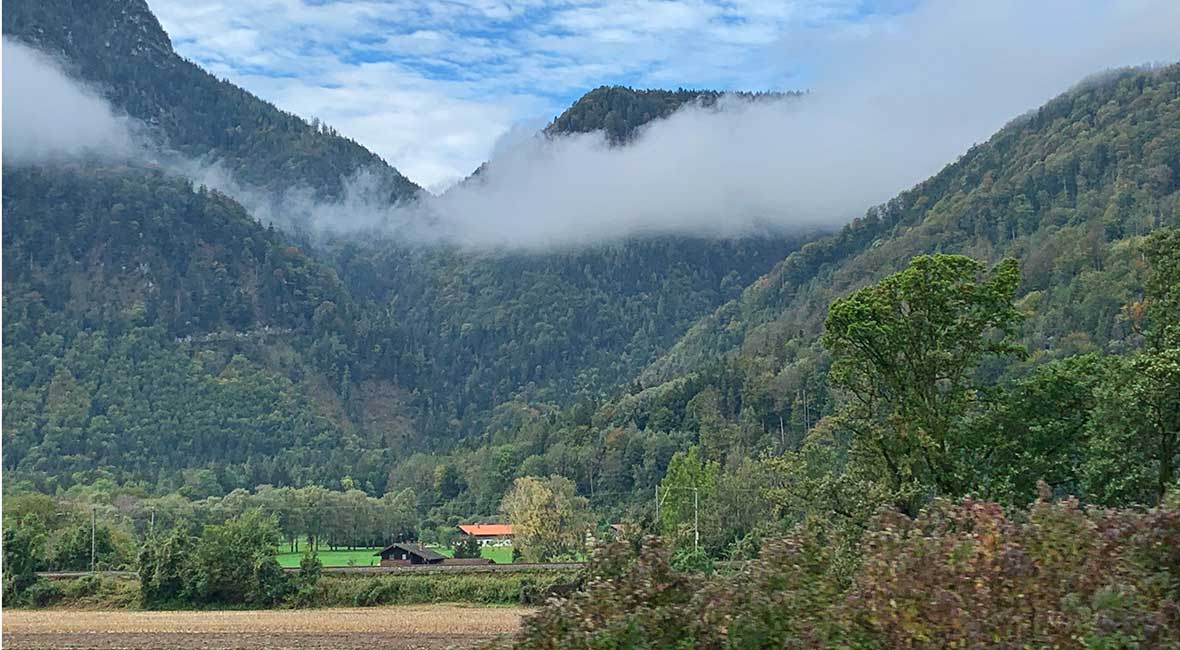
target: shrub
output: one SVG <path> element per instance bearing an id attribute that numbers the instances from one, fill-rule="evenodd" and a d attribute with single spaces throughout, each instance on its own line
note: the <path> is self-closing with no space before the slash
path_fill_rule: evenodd
<path id="1" fill-rule="evenodd" d="M 309 606 L 315 594 L 316 588 L 322 573 L 322 562 L 309 546 L 301 558 L 298 573 L 293 577 L 292 590 L 291 594 L 293 603 L 297 606 Z"/>
<path id="2" fill-rule="evenodd" d="M 59 601 L 62 597 L 62 590 L 56 583 L 50 580 L 38 580 L 28 587 L 23 596 L 24 601 L 34 607 L 46 607 Z"/>
<path id="3" fill-rule="evenodd" d="M 481 604 L 518 604 L 526 591 L 535 594 L 547 593 L 556 585 L 570 582 L 570 574 L 557 572 L 531 572 L 527 573 L 496 573 L 354 576 L 326 576 L 321 579 L 312 603 L 317 606 L 366 606 L 447 602 L 461 602 Z"/>
<path id="4" fill-rule="evenodd" d="M 194 538 L 178 528 L 164 536 L 149 538 L 145 543 L 139 557 L 139 570 L 143 605 L 150 607 L 201 604 L 218 604 L 268 606 L 276 604 L 285 598 L 290 585 L 274 556 L 274 550 L 282 541 L 275 519 L 256 512 L 249 512 L 219 525 L 207 525 L 199 538 Z"/>
<path id="5" fill-rule="evenodd" d="M 103 585 L 103 581 L 101 577 L 97 575 L 86 575 L 67 582 L 63 590 L 64 596 L 68 599 L 73 600 L 93 596 L 97 594 L 101 589 Z"/>
<path id="6" fill-rule="evenodd" d="M 1180 511 L 1170 505 L 1149 511 L 1085 509 L 1072 499 L 1053 504 L 1043 500 L 1009 516 L 998 504 L 966 499 L 959 503 L 937 500 L 913 518 L 890 512 L 877 517 L 863 537 L 860 560 L 851 567 L 821 528 L 801 528 L 783 540 L 764 542 L 759 557 L 736 574 L 707 576 L 695 571 L 680 571 L 655 539 L 646 540 L 639 553 L 621 542 L 602 547 L 593 554 L 584 589 L 567 599 L 553 601 L 525 623 L 515 645 L 522 649 L 661 648 L 947 648 L 1021 647 L 1086 648 L 1180 648 Z"/>
<path id="7" fill-rule="evenodd" d="M 464 535 L 456 540 L 453 546 L 453 557 L 458 558 L 479 558 L 481 555 L 481 548 L 478 540 L 472 535 Z"/>

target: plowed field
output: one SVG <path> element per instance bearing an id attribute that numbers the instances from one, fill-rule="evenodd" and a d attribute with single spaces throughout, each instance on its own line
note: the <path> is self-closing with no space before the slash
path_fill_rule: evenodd
<path id="1" fill-rule="evenodd" d="M 527 610 L 522 608 L 487 608 L 452 605 L 428 605 L 379 608 L 247 611 L 159 612 L 122 611 L 10 610 L 3 611 L 3 647 L 10 650 L 35 649 L 157 650 L 166 648 L 182 650 L 283 650 L 296 648 L 318 650 L 407 650 L 467 647 L 515 632 Z"/>

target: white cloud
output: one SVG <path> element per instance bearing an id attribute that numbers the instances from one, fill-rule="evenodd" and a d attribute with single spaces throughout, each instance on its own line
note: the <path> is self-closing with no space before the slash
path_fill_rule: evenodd
<path id="1" fill-rule="evenodd" d="M 91 89 L 69 78 L 58 63 L 44 54 L 9 38 L 3 37 L 3 158 L 5 164 L 41 163 L 80 156 L 95 156 L 119 158 L 131 155 L 135 149 L 130 120 L 115 113 L 107 102 Z"/>

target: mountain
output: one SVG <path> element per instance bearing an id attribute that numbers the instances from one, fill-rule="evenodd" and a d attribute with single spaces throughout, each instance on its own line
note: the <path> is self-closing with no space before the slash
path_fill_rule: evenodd
<path id="1" fill-rule="evenodd" d="M 114 106 L 148 125 L 157 137 L 186 157 L 219 163 L 241 183 L 264 190 L 311 189 L 322 199 L 341 196 L 344 180 L 363 170 L 378 177 L 390 201 L 413 198 L 421 189 L 364 147 L 325 126 L 314 125 L 212 75 L 176 54 L 166 34 L 144 0 L 47 1 L 18 0 L 4 4 L 3 34 L 49 53 L 64 61 L 68 73 L 97 87 Z"/>
<path id="2" fill-rule="evenodd" d="M 723 305 L 696 323 L 621 393 L 596 405 L 580 403 L 556 413 L 538 409 L 496 414 L 479 443 L 457 449 L 440 462 L 462 474 L 467 486 L 455 503 L 491 507 L 516 476 L 560 474 L 571 479 L 597 510 L 614 519 L 650 517 L 649 495 L 666 475 L 675 453 L 696 446 L 701 457 L 728 478 L 730 504 L 751 502 L 748 486 L 774 484 L 750 459 L 798 450 L 805 437 L 835 406 L 826 384 L 830 358 L 818 340 L 831 301 L 904 267 L 913 256 L 928 253 L 960 253 L 993 263 L 1009 255 L 1020 261 L 1022 276 L 1017 305 L 1027 316 L 1021 330 L 1028 357 L 1009 366 L 991 362 L 980 371 L 998 387 L 1024 376 L 1046 361 L 1086 352 L 1122 353 L 1138 347 L 1142 339 L 1122 310 L 1142 299 L 1146 264 L 1140 248 L 1145 234 L 1180 222 L 1180 64 L 1164 68 L 1125 70 L 1096 77 L 1011 123 L 935 175 L 831 235 L 805 243 Z M 423 490 L 440 458 L 411 457 L 398 464 L 393 485 Z M 733 524 L 745 515 L 726 509 L 711 526 L 726 545 L 766 521 Z"/>
<path id="3" fill-rule="evenodd" d="M 830 236 L 776 233 L 725 240 L 684 237 L 634 237 L 563 250 L 487 251 L 401 241 L 388 234 L 291 233 L 263 226 L 238 203 L 145 161 L 123 164 L 88 162 L 4 169 L 4 466 L 9 482 L 51 491 L 107 480 L 155 493 L 178 491 L 196 498 L 264 484 L 358 488 L 377 494 L 409 486 L 422 496 L 436 493 L 435 476 L 451 477 L 438 518 L 491 513 L 514 476 L 562 473 L 597 505 L 622 509 L 653 490 L 675 452 L 697 443 L 708 457 L 732 465 L 760 452 L 791 449 L 830 407 L 825 378 L 828 360 L 817 340 L 830 301 L 900 268 L 915 254 L 954 251 L 992 262 L 1011 255 L 1022 262 L 1021 304 L 1030 359 L 1015 367 L 986 367 L 996 377 L 1075 351 L 1131 349 L 1140 340 L 1120 311 L 1142 291 L 1138 238 L 1180 216 L 1180 66 L 1115 72 L 1089 81 L 1010 124 L 934 176 Z M 418 188 L 358 144 L 261 101 L 178 57 L 144 3 L 54 1 L 5 3 L 4 34 L 50 51 L 121 110 L 143 121 L 160 146 L 204 162 L 218 161 L 245 184 L 271 192 L 309 189 L 323 201 L 338 199 L 352 174 L 375 173 L 390 203 L 415 197 Z M 577 102 L 545 129 L 549 136 L 603 130 L 616 146 L 627 146 L 643 126 L 690 102 L 717 103 L 720 93 L 599 88 Z"/>
<path id="4" fill-rule="evenodd" d="M 692 90 L 680 89 L 673 91 L 654 89 L 637 89 L 621 86 L 602 86 L 587 93 L 553 120 L 544 131 L 545 135 L 555 136 L 602 131 L 610 144 L 623 144 L 633 139 L 641 127 L 655 120 L 666 118 L 686 105 L 696 104 L 705 107 L 713 107 L 724 97 L 736 98 L 748 101 L 800 97 L 803 93 L 761 92 L 725 92 L 713 90 Z"/>
<path id="5" fill-rule="evenodd" d="M 668 407 L 682 422 L 684 405 L 701 391 L 716 390 L 716 359 L 725 358 L 737 384 L 728 417 L 736 421 L 744 405 L 759 405 L 749 414 L 765 432 L 776 429 L 780 420 L 802 427 L 824 413 L 826 355 L 817 342 L 830 302 L 903 267 L 912 256 L 929 253 L 959 253 L 992 263 L 1009 256 L 1020 260 L 1023 280 L 1017 296 L 1028 315 L 1022 330 L 1032 363 L 1084 351 L 1122 352 L 1137 344 L 1138 336 L 1122 314 L 1122 308 L 1139 298 L 1144 264 L 1135 249 L 1140 237 L 1157 228 L 1180 225 L 1180 64 L 1161 68 L 1124 70 L 1098 76 L 1011 123 L 935 175 L 833 234 L 800 247 L 731 301 L 697 323 L 670 350 L 640 373 L 645 390 L 612 406 L 612 414 L 623 422 Z"/>
<path id="6" fill-rule="evenodd" d="M 203 494 L 266 483 L 350 485 L 381 493 L 396 462 L 418 450 L 450 450 L 464 439 L 479 440 L 490 424 L 518 408 L 550 410 L 607 399 L 695 323 L 804 242 L 804 236 L 777 234 L 718 241 L 686 237 L 633 238 L 572 250 L 491 253 L 446 246 L 423 247 L 378 234 L 290 233 L 262 227 L 233 199 L 177 179 L 147 161 L 120 166 L 97 162 L 5 171 L 5 304 L 16 316 L 5 320 L 5 351 L 20 391 L 5 396 L 5 440 L 15 442 L 3 461 L 12 478 L 32 480 L 47 490 L 104 477 L 169 489 L 180 482 Z M 357 143 L 276 108 L 179 57 L 143 1 L 82 3 L 58 0 L 6 3 L 3 34 L 47 51 L 124 113 L 142 121 L 157 146 L 203 164 L 216 162 L 246 187 L 275 194 L 309 188 L 321 202 L 340 198 L 348 178 L 362 171 L 376 175 L 390 203 L 416 197 L 418 188 Z M 591 128 L 605 115 L 581 119 L 579 128 Z M 118 400 L 103 391 L 121 385 Z M 241 376 L 265 390 L 249 391 Z M 657 119 L 659 111 L 628 120 Z M 171 377 L 152 384 L 139 377 Z M 148 344 L 146 360 L 134 350 Z M 206 396 L 179 402 L 186 393 Z"/>

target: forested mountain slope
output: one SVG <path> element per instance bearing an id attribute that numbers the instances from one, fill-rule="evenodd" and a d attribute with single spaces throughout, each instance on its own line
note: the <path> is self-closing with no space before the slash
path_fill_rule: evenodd
<path id="1" fill-rule="evenodd" d="M 683 236 L 640 236 L 555 250 L 481 252 L 449 247 L 417 247 L 387 240 L 376 244 L 343 237 L 329 246 L 330 258 L 354 297 L 389 315 L 399 325 L 400 381 L 419 390 L 425 430 L 465 435 L 485 430 L 494 407 L 510 400 L 552 403 L 558 406 L 609 398 L 682 335 L 691 323 L 737 296 L 737 292 L 816 234 L 769 231 L 730 239 Z M 627 146 L 641 128 L 694 101 L 712 107 L 726 94 L 748 101 L 779 99 L 799 93 L 727 93 L 703 90 L 638 90 L 622 87 L 600 87 L 581 97 L 542 132 L 549 137 L 600 131 L 613 146 Z"/>
<path id="2" fill-rule="evenodd" d="M 717 549 L 766 523 L 750 485 L 782 487 L 756 459 L 797 454 L 805 440 L 819 439 L 807 452 L 839 462 L 844 432 L 824 418 L 835 413 L 835 401 L 828 387 L 829 356 L 819 339 L 829 306 L 836 299 L 905 267 L 916 254 L 957 252 L 991 264 L 1011 255 L 1020 263 L 1021 280 L 1014 293 L 1024 318 L 1019 339 L 1028 356 L 983 364 L 980 380 L 996 391 L 1006 390 L 1046 362 L 1067 357 L 1076 365 L 1092 358 L 1082 353 L 1126 353 L 1140 346 L 1143 338 L 1126 311 L 1142 301 L 1146 268 L 1145 235 L 1180 221 L 1180 65 L 1154 70 L 1127 70 L 1092 80 L 1013 122 L 937 174 L 833 235 L 807 243 L 713 314 L 701 320 L 626 393 L 598 405 L 579 404 L 555 415 L 542 410 L 492 422 L 483 444 L 458 450 L 450 461 L 469 486 L 457 499 L 491 505 L 514 476 L 559 474 L 569 477 L 599 510 L 615 518 L 651 516 L 649 496 L 661 480 L 670 481 L 676 456 L 678 485 L 693 485 L 717 472 L 715 491 L 700 514 Z M 1038 375 L 1052 393 L 1030 393 L 1028 403 L 1082 396 L 1067 419 L 1054 409 L 1042 412 L 1047 421 L 1027 424 L 1049 438 L 1065 436 L 1087 412 L 1085 385 L 1057 367 L 1060 377 Z M 397 485 L 422 489 L 438 460 L 414 457 L 399 468 Z M 841 489 L 816 475 L 792 488 L 822 496 Z"/>
<path id="3" fill-rule="evenodd" d="M 663 351 L 698 318 L 736 296 L 742 287 L 802 242 L 802 238 L 758 237 L 728 241 L 666 237 L 632 240 L 558 252 L 526 253 L 477 252 L 449 249 L 362 245 L 354 241 L 339 242 L 330 257 L 353 296 L 373 313 L 384 314 L 399 332 L 391 352 L 399 357 L 397 378 L 403 385 L 415 387 L 430 421 L 424 429 L 451 436 L 480 431 L 493 407 L 518 396 L 526 400 L 568 405 L 579 399 L 597 400 L 611 395 Z"/>
<path id="4" fill-rule="evenodd" d="M 359 438 L 364 400 L 339 395 L 333 348 L 356 343 L 350 323 L 356 314 L 336 274 L 271 229 L 263 228 L 231 199 L 150 168 L 70 165 L 5 169 L 3 179 L 4 235 L 4 465 L 10 482 L 28 478 L 47 488 L 106 477 L 119 481 L 143 481 L 167 491 L 186 481 L 206 484 L 195 494 L 221 493 L 224 487 L 315 481 L 331 482 L 353 473 L 362 484 L 384 481 L 384 469 L 370 469 L 387 457 L 394 420 L 374 438 Z M 393 396 L 381 408 L 396 408 Z"/>
<path id="5" fill-rule="evenodd" d="M 163 143 L 185 156 L 219 163 L 238 180 L 253 187 L 276 191 L 309 188 L 322 198 L 340 196 L 344 180 L 362 170 L 378 176 L 391 201 L 412 198 L 420 189 L 370 151 L 326 127 L 315 126 L 260 99 L 225 80 L 218 79 L 175 53 L 168 37 L 144 0 L 12 0 L 4 4 L 3 33 L 64 60 L 68 73 L 95 85 L 113 105 L 150 126 Z"/>
<path id="6" fill-rule="evenodd" d="M 692 399 L 679 378 L 727 358 L 750 404 L 764 404 L 757 419 L 759 428 L 777 428 L 779 421 L 803 423 L 804 399 L 813 413 L 822 413 L 825 358 L 817 342 L 828 305 L 836 298 L 903 267 L 911 257 L 925 253 L 959 253 L 992 263 L 1009 255 L 1020 260 L 1023 280 L 1018 295 L 1029 316 L 1022 329 L 1033 361 L 1086 350 L 1121 351 L 1134 344 L 1135 334 L 1120 313 L 1141 289 L 1142 260 L 1133 251 L 1137 238 L 1159 227 L 1180 224 L 1180 65 L 1161 68 L 1127 70 L 1094 78 L 1012 123 L 928 180 L 907 191 L 836 233 L 805 245 L 743 291 L 742 296 L 693 326 L 689 333 L 641 375 L 643 383 L 653 389 L 643 398 L 661 402 L 656 396 L 676 394 L 676 404 Z M 631 412 L 644 399 L 629 399 L 620 413 Z M 742 400 L 734 399 L 732 418 L 742 409 Z"/>
<path id="7" fill-rule="evenodd" d="M 426 449 L 447 449 L 466 436 L 482 433 L 500 404 L 531 401 L 561 406 L 607 398 L 661 353 L 694 322 L 731 298 L 804 240 L 801 236 L 767 235 L 722 241 L 683 237 L 623 239 L 575 250 L 489 253 L 446 246 L 425 247 L 373 233 L 311 236 L 264 229 L 230 199 L 151 169 L 151 160 L 122 168 L 94 162 L 5 170 L 5 342 L 14 388 L 6 397 L 6 468 L 46 484 L 93 480 L 97 475 L 169 486 L 182 474 L 215 492 L 259 483 L 349 485 L 382 492 L 395 455 Z M 143 121 L 158 145 L 203 162 L 218 162 L 245 186 L 275 192 L 311 187 L 324 202 L 338 197 L 349 174 L 375 169 L 387 184 L 391 203 L 418 190 L 367 150 L 327 129 L 312 126 L 179 58 L 144 3 L 54 1 L 7 3 L 3 32 L 59 57 L 68 72 L 96 86 L 115 108 Z M 229 397 L 218 392 L 228 371 L 270 388 Z M 143 376 L 177 377 L 127 390 L 118 404 L 103 397 L 105 388 Z M 605 128 L 609 114 L 586 114 L 577 129 Z M 627 112 L 628 129 L 668 113 Z M 67 418 L 57 411 L 65 395 L 76 410 Z M 142 358 L 131 352 L 141 343 L 153 352 Z M 186 392 L 209 397 L 178 403 Z"/>

